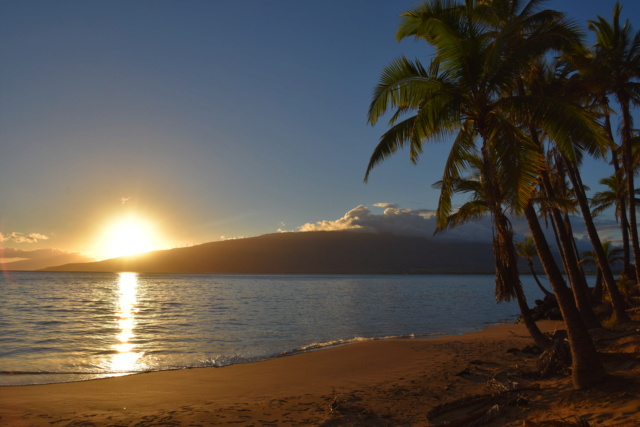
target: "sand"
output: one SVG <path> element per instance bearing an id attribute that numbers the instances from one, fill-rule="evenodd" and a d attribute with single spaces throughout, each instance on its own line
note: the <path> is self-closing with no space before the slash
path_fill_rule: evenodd
<path id="1" fill-rule="evenodd" d="M 640 336 L 636 324 L 621 331 L 598 331 L 597 342 L 611 376 L 601 386 L 575 392 L 566 373 L 542 380 L 529 374 L 538 357 L 522 351 L 531 341 L 522 324 L 493 326 L 481 332 L 429 339 L 376 341 L 358 343 L 261 362 L 217 368 L 202 368 L 143 374 L 73 383 L 30 386 L 0 387 L 0 426 L 143 426 L 292 425 L 372 425 L 441 425 L 446 421 L 460 420 L 474 413 L 487 416 L 480 425 L 496 426 L 577 425 L 568 423 L 584 419 L 591 425 L 640 426 Z M 550 332 L 563 327 L 562 322 L 544 321 L 539 323 L 543 330 Z M 466 397 L 461 408 L 448 411 L 445 402 L 458 402 Z"/>

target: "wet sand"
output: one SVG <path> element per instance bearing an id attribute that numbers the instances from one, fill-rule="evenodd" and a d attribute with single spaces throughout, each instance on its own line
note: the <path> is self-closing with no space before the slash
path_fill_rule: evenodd
<path id="1" fill-rule="evenodd" d="M 523 325 L 511 324 L 492 327 L 480 332 L 430 339 L 375 341 L 358 343 L 260 362 L 216 368 L 203 368 L 151 373 L 74 383 L 28 386 L 0 387 L 0 426 L 200 426 L 235 425 L 436 425 L 480 414 L 493 407 L 496 414 L 490 415 L 482 425 L 496 426 L 549 425 L 552 420 L 576 421 L 580 416 L 593 425 L 622 426 L 640 425 L 640 334 L 634 329 L 618 333 L 615 338 L 603 335 L 603 357 L 611 376 L 603 385 L 588 390 L 573 391 L 569 376 L 560 375 L 547 379 L 538 379 L 530 376 L 538 356 L 520 351 L 532 343 Z M 563 327 L 562 322 L 540 321 L 542 331 L 552 332 Z M 458 403 L 455 410 L 438 406 L 453 401 Z"/>

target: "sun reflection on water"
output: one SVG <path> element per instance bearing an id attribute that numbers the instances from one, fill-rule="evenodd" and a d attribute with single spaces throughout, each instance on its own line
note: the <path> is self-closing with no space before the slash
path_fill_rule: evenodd
<path id="1" fill-rule="evenodd" d="M 112 346 L 118 352 L 113 357 L 111 361 L 111 371 L 123 373 L 136 370 L 137 362 L 143 353 L 133 351 L 136 346 L 129 341 L 134 337 L 135 319 L 135 315 L 138 311 L 137 302 L 137 290 L 138 284 L 137 277 L 137 273 L 127 273 L 119 273 L 118 286 L 118 306 L 116 314 L 119 328 L 119 333 L 116 335 L 117 343 Z"/>

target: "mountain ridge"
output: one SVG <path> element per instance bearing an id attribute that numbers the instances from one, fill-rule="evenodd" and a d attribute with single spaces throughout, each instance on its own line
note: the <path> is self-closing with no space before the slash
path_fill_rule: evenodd
<path id="1" fill-rule="evenodd" d="M 261 236 L 206 243 L 190 247 L 164 250 L 94 262 L 66 264 L 44 268 L 39 271 L 83 271 L 96 272 L 131 271 L 143 273 L 206 273 L 229 274 L 392 274 L 447 273 L 493 273 L 493 254 L 490 243 L 441 241 L 424 238 L 358 231 L 316 231 L 266 234 Z"/>

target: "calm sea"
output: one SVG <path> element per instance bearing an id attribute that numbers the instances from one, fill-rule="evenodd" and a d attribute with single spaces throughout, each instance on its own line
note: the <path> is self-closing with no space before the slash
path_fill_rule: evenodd
<path id="1" fill-rule="evenodd" d="M 150 371 L 224 365 L 254 361 L 361 340 L 422 337 L 457 334 L 484 328 L 491 324 L 513 322 L 519 311 L 515 303 L 496 304 L 493 294 L 494 277 L 478 275 L 318 276 L 292 275 L 185 275 L 109 273 L 6 272 L 0 279 L 0 385 L 39 384 L 83 380 Z M 524 275 L 523 280 L 530 303 L 542 296 L 530 277 Z"/>

